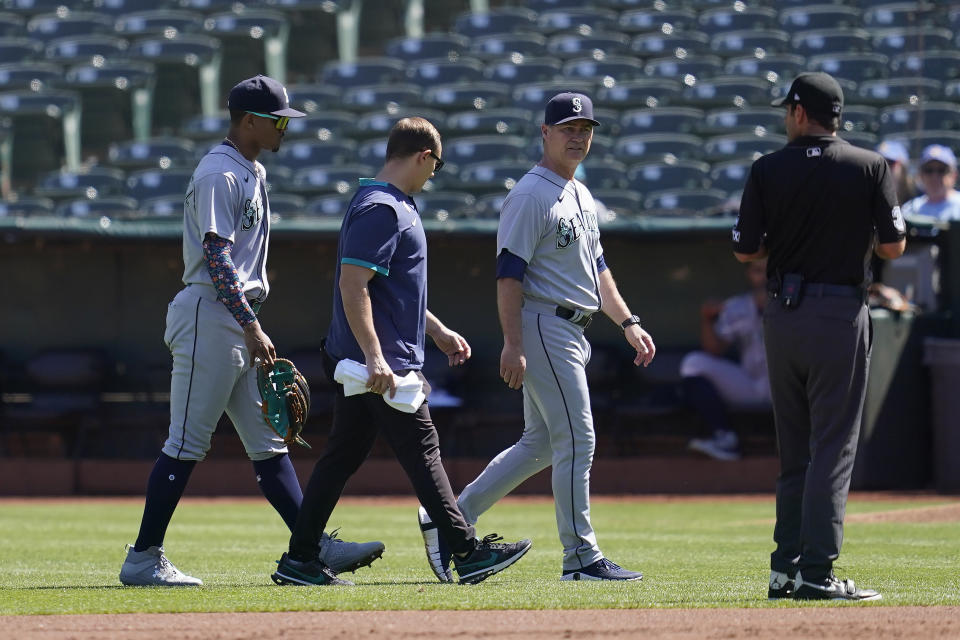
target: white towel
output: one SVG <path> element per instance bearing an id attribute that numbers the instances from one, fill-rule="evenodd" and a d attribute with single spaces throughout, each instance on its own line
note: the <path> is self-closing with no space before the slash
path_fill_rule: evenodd
<path id="1" fill-rule="evenodd" d="M 385 402 L 392 407 L 406 413 L 413 413 L 417 411 L 425 398 L 422 388 L 423 384 L 415 372 L 411 372 L 400 378 L 395 377 L 396 381 L 396 392 L 393 398 L 389 398 L 389 390 L 381 394 Z M 366 365 L 349 359 L 339 361 L 335 370 L 334 379 L 343 385 L 345 397 L 369 392 L 366 385 L 369 375 Z"/>

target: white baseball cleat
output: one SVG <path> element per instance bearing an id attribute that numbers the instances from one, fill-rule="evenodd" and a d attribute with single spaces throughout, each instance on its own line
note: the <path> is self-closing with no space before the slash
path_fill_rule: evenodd
<path id="1" fill-rule="evenodd" d="M 453 582 L 452 572 L 450 568 L 451 558 L 451 552 L 440 536 L 437 527 L 432 521 L 424 508 L 420 506 L 418 510 L 418 521 L 423 539 L 429 566 L 440 582 L 448 583 Z"/>
<path id="2" fill-rule="evenodd" d="M 135 551 L 132 545 L 128 545 L 126 558 L 122 566 L 119 578 L 122 584 L 128 586 L 163 586 L 167 587 L 182 586 L 202 586 L 202 580 L 185 574 L 179 570 L 165 557 L 163 547 L 152 546 L 141 552 Z"/>

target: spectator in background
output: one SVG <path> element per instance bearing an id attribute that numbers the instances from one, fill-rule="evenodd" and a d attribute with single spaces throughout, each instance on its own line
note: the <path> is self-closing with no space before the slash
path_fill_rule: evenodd
<path id="1" fill-rule="evenodd" d="M 896 185 L 898 201 L 902 205 L 916 196 L 916 187 L 909 170 L 909 156 L 906 146 L 898 141 L 883 141 L 876 147 L 876 151 L 886 159 Z"/>
<path id="2" fill-rule="evenodd" d="M 911 200 L 904 205 L 902 213 L 906 216 L 927 216 L 943 221 L 960 220 L 960 193 L 954 188 L 957 177 L 957 161 L 954 153 L 949 147 L 933 144 L 923 149 L 919 170 L 920 181 L 923 187 L 924 194 Z"/>
<path id="3" fill-rule="evenodd" d="M 770 405 L 770 392 L 763 338 L 762 310 L 767 300 L 766 281 L 766 261 L 762 260 L 748 264 L 745 272 L 752 290 L 721 302 L 707 301 L 701 307 L 701 342 L 703 350 L 687 353 L 680 366 L 684 399 L 696 411 L 711 430 L 711 437 L 691 439 L 687 447 L 717 460 L 736 460 L 740 458 L 739 437 L 729 423 L 727 412 L 732 405 Z M 725 357 L 732 346 L 737 350 L 738 363 Z"/>

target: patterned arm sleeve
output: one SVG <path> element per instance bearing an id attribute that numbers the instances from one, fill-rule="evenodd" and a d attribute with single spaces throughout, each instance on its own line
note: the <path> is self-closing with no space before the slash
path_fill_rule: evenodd
<path id="1" fill-rule="evenodd" d="M 218 298 L 228 309 L 242 328 L 256 321 L 256 317 L 243 293 L 238 273 L 231 256 L 231 242 L 212 233 L 207 233 L 202 244 L 209 275 L 216 289 Z"/>

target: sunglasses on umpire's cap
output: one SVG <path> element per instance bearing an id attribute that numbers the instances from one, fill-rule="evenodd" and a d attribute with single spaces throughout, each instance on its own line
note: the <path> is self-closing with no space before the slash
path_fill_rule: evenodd
<path id="1" fill-rule="evenodd" d="M 303 117 L 307 114 L 290 108 L 288 95 L 284 85 L 267 76 L 259 75 L 242 81 L 233 87 L 229 94 L 227 102 L 228 109 L 242 111 L 258 116 L 275 120 L 277 129 L 284 131 L 291 117 Z"/>
<path id="2" fill-rule="evenodd" d="M 800 104 L 807 110 L 815 113 L 840 115 L 843 109 L 844 99 L 842 88 L 832 76 L 823 72 L 806 72 L 797 76 L 791 85 L 787 93 L 781 98 L 772 102 L 772 106 L 783 106 Z"/>
<path id="3" fill-rule="evenodd" d="M 556 95 L 549 100 L 545 108 L 544 123 L 548 125 L 555 125 L 578 119 L 584 119 L 589 121 L 596 127 L 601 123 L 594 119 L 592 100 L 584 94 L 572 92 L 565 92 Z"/>

